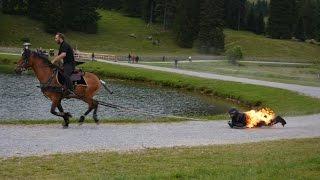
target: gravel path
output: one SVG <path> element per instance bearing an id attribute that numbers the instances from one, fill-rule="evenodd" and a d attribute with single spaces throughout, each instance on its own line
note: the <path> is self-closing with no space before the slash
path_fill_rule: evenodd
<path id="1" fill-rule="evenodd" d="M 104 124 L 97 126 L 93 124 L 87 124 L 79 126 L 73 123 L 69 129 L 62 129 L 60 125 L 23 126 L 9 125 L 0 125 L 0 157 L 22 156 L 41 155 L 56 153 L 62 153 L 92 151 L 118 151 L 135 150 L 149 148 L 169 147 L 180 146 L 192 146 L 222 144 L 231 144 L 283 139 L 314 137 L 319 137 L 320 133 L 319 129 L 320 125 L 320 115 L 286 118 L 288 122 L 287 126 L 283 128 L 281 125 L 270 127 L 255 129 L 230 129 L 225 121 L 211 121 L 207 122 L 199 121 L 192 121 L 177 123 L 153 123 L 139 124 L 117 125 Z"/>
<path id="2" fill-rule="evenodd" d="M 320 87 L 315 87 L 299 85 L 274 82 L 260 80 L 256 80 L 247 78 L 242 78 L 230 76 L 214 74 L 212 73 L 197 72 L 193 71 L 185 70 L 170 68 L 160 67 L 147 65 L 137 64 L 132 64 L 120 62 L 116 62 L 101 60 L 97 61 L 126 66 L 135 67 L 148 69 L 161 71 L 174 73 L 181 74 L 198 77 L 202 78 L 213 79 L 221 80 L 226 81 L 238 82 L 248 84 L 252 84 L 264 86 L 277 88 L 284 89 L 297 92 L 306 95 L 318 98 L 320 98 Z"/>

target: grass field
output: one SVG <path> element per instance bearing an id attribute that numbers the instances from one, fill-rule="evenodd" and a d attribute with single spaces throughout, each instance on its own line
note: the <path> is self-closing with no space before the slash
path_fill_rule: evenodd
<path id="1" fill-rule="evenodd" d="M 151 26 L 147 26 L 141 19 L 126 17 L 117 12 L 101 10 L 99 12 L 102 17 L 98 24 L 99 26 L 97 34 L 93 35 L 69 31 L 66 35 L 68 40 L 74 47 L 77 46 L 81 51 L 96 52 L 102 52 L 126 55 L 130 52 L 139 54 L 166 55 L 180 55 L 184 56 L 197 54 L 196 48 L 190 49 L 179 48 L 174 42 L 174 37 L 172 32 L 163 32 L 159 26 L 155 25 Z M 320 60 L 320 46 L 286 40 L 278 40 L 270 39 L 248 32 L 243 31 L 225 30 L 226 38 L 226 49 L 239 44 L 243 49 L 246 57 L 269 58 L 272 60 L 287 61 L 311 61 Z M 21 38 L 29 37 L 34 47 L 53 48 L 57 49 L 57 45 L 53 42 L 53 36 L 43 32 L 43 24 L 25 17 L 0 14 L 0 46 L 8 46 L 21 47 Z M 145 38 L 152 35 L 155 39 L 160 39 L 161 46 L 154 46 L 151 41 Z M 129 34 L 135 34 L 137 38 L 128 37 Z"/>
<path id="2" fill-rule="evenodd" d="M 0 73 L 6 73 L 10 74 L 13 73 L 13 72 L 15 65 L 19 58 L 19 56 L 8 55 L 0 54 Z"/>
<path id="3" fill-rule="evenodd" d="M 289 61 L 312 62 L 320 62 L 320 46 L 316 45 L 309 44 L 301 42 L 297 42 L 289 40 L 280 40 L 267 38 L 263 36 L 254 34 L 254 33 L 243 31 L 225 30 L 226 38 L 226 47 L 227 49 L 235 45 L 238 45 L 242 47 L 245 56 L 264 58 L 277 61 Z"/>
<path id="4" fill-rule="evenodd" d="M 98 24 L 99 28 L 98 33 L 93 35 L 70 31 L 66 33 L 67 40 L 75 47 L 78 47 L 78 49 L 90 52 L 92 51 L 97 52 L 125 53 L 126 54 L 130 52 L 140 53 L 177 54 L 194 53 L 194 50 L 179 48 L 174 42 L 172 33 L 168 32 L 162 32 L 161 28 L 157 26 L 147 26 L 141 19 L 128 17 L 124 16 L 117 12 L 100 10 L 99 12 L 102 17 Z M 43 25 L 38 22 L 22 16 L 16 16 L 0 14 L 0 26 L 4 28 L 0 28 L 0 46 L 11 46 L 20 47 L 22 43 L 21 40 L 24 37 L 29 37 L 34 47 L 52 48 L 57 49 L 58 45 L 54 41 L 54 36 L 43 32 Z M 152 35 L 156 39 L 160 39 L 161 45 L 159 46 L 152 45 L 152 42 L 145 38 Z M 137 38 L 128 37 L 131 34 L 135 34 Z"/>
<path id="5" fill-rule="evenodd" d="M 179 69 L 183 69 L 201 72 L 207 72 L 220 74 L 225 75 L 229 75 L 239 77 L 243 77 L 270 81 L 304 85 L 313 86 L 320 86 L 320 79 L 318 76 L 320 73 L 320 66 L 315 64 L 309 65 L 300 65 L 296 64 L 292 65 L 284 64 L 267 64 L 245 63 L 241 63 L 238 65 L 233 65 L 227 62 L 194 62 L 190 63 L 181 63 L 178 65 Z M 164 67 L 174 67 L 174 62 L 170 63 L 154 63 L 152 64 L 148 63 L 147 65 L 159 66 Z"/>
<path id="6" fill-rule="evenodd" d="M 77 179 L 320 179 L 320 138 L 316 139 L 284 140 L 280 141 L 235 145 L 205 146 L 206 147 L 153 149 L 133 152 L 125 152 L 121 153 L 109 152 L 49 155 L 41 157 L 12 158 L 0 160 L 0 178 L 3 179 L 70 179 L 68 178 Z"/>

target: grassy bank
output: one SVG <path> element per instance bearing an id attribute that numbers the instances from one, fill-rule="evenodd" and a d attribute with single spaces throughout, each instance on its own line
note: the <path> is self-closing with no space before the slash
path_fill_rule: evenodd
<path id="1" fill-rule="evenodd" d="M 153 117 L 155 118 L 134 119 L 118 119 L 114 118 L 110 119 L 100 119 L 100 123 L 105 124 L 127 124 L 134 123 L 132 124 L 143 123 L 170 123 L 186 121 L 186 119 L 179 118 L 175 118 L 169 117 L 171 118 L 165 117 Z M 5 120 L 1 120 L 0 118 L 0 125 L 43 125 L 56 124 L 60 124 L 64 121 L 62 119 L 58 119 L 58 120 L 54 119 L 34 120 L 9 120 L 11 119 Z M 210 116 L 200 117 L 193 117 L 195 118 L 202 121 L 209 120 L 225 120 L 229 119 L 229 117 L 226 112 L 226 114 Z M 89 116 L 85 119 L 85 123 L 95 123 L 93 119 Z M 70 124 L 78 124 L 79 119 L 71 118 L 70 120 Z"/>
<path id="2" fill-rule="evenodd" d="M 152 149 L 135 152 L 118 153 L 108 152 L 52 155 L 40 157 L 12 158 L 0 160 L 0 179 L 12 178 L 15 179 L 19 178 L 26 179 L 63 179 L 67 178 L 78 179 L 267 179 L 319 179 L 320 167 L 320 138 L 315 139 L 287 140 L 278 141 L 236 145 L 227 145 L 185 148 Z"/>
<path id="3" fill-rule="evenodd" d="M 320 65 L 312 64 L 313 65 L 308 65 L 290 64 L 292 65 L 284 64 L 264 64 L 248 63 L 242 62 L 238 65 L 233 65 L 225 61 L 226 62 L 205 62 L 179 63 L 178 65 L 179 69 L 183 69 L 201 72 L 207 72 L 220 74 L 225 75 L 229 75 L 237 77 L 242 77 L 278 82 L 293 84 L 296 84 L 312 86 L 320 86 L 320 80 L 318 76 L 320 72 Z M 164 67 L 174 67 L 174 62 L 169 63 L 155 63 L 151 64 L 149 63 L 146 65 L 150 65 Z"/>
<path id="4" fill-rule="evenodd" d="M 180 48 L 176 44 L 174 34 L 170 31 L 163 31 L 159 25 L 155 25 L 147 26 L 144 21 L 139 18 L 126 17 L 120 13 L 113 11 L 100 10 L 101 19 L 98 22 L 98 34 L 86 34 L 78 32 L 69 31 L 66 33 L 67 39 L 72 45 L 83 51 L 94 52 L 101 52 L 126 55 L 131 52 L 141 55 L 179 55 L 187 57 L 191 54 L 197 54 L 197 48 L 189 49 Z M 243 48 L 245 57 L 270 58 L 271 60 L 300 61 L 314 61 L 320 57 L 320 46 L 304 43 L 287 40 L 276 40 L 267 38 L 263 36 L 248 32 L 242 31 L 238 31 L 225 29 L 226 41 L 226 50 L 238 44 Z M 7 15 L 0 13 L 0 42 L 0 46 L 4 46 L 21 47 L 23 38 L 29 38 L 34 47 L 52 48 L 56 49 L 58 48 L 53 39 L 53 35 L 44 32 L 43 27 L 41 23 L 22 16 Z M 151 41 L 146 38 L 150 36 L 160 40 L 160 46 L 153 45 Z M 136 38 L 130 37 L 129 34 L 134 34 Z"/>
<path id="5" fill-rule="evenodd" d="M 314 61 L 320 62 L 320 46 L 306 43 L 302 42 L 297 42 L 290 40 L 285 40 L 271 39 L 261 35 L 257 35 L 253 33 L 244 31 L 227 30 L 225 31 L 226 37 L 226 49 L 237 45 L 241 46 L 244 52 L 245 57 L 249 56 L 252 57 L 262 58 L 266 58 L 266 60 L 277 61 L 287 61 L 312 62 L 316 62 Z"/>
<path id="6" fill-rule="evenodd" d="M 187 90 L 208 95 L 216 96 L 227 99 L 236 103 L 246 105 L 248 108 L 254 106 L 266 106 L 271 108 L 281 115 L 296 115 L 318 113 L 320 112 L 320 100 L 297 94 L 297 93 L 286 90 L 239 83 L 207 79 L 199 78 L 176 74 L 137 68 L 125 67 L 124 66 L 107 64 L 96 62 L 83 64 L 82 68 L 88 71 L 96 73 L 103 77 L 125 79 L 135 81 L 141 81 L 158 85 Z"/>
<path id="7" fill-rule="evenodd" d="M 9 74 L 13 73 L 13 71 L 17 62 L 19 58 L 19 56 L 12 55 L 8 55 L 0 54 L 0 73 L 5 73 Z"/>

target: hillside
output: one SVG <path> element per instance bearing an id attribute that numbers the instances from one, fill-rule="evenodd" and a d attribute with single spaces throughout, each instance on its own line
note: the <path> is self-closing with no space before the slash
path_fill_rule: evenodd
<path id="1" fill-rule="evenodd" d="M 147 26 L 141 19 L 128 17 L 124 16 L 117 12 L 101 10 L 99 12 L 102 17 L 99 23 L 98 33 L 93 35 L 70 31 L 66 33 L 68 40 L 74 47 L 77 46 L 80 50 L 85 51 L 103 52 L 119 54 L 126 54 L 130 52 L 142 54 L 166 54 L 175 55 L 196 54 L 196 49 L 187 49 L 179 48 L 174 42 L 174 35 L 170 32 L 163 32 L 160 27 L 155 25 L 151 26 Z M 226 30 L 226 49 L 238 44 L 243 47 L 245 56 L 256 57 L 270 58 L 274 59 L 278 58 L 283 59 L 313 60 L 320 57 L 320 46 L 286 40 L 276 40 L 270 39 L 247 32 L 242 31 Z M 0 14 L 0 46 L 9 46 L 20 47 L 22 43 L 21 38 L 29 37 L 34 47 L 53 48 L 58 48 L 53 39 L 53 35 L 48 34 L 43 31 L 42 24 L 26 17 Z M 147 39 L 148 35 L 160 40 L 160 46 L 153 45 L 151 40 Z M 128 36 L 133 33 L 137 38 Z"/>

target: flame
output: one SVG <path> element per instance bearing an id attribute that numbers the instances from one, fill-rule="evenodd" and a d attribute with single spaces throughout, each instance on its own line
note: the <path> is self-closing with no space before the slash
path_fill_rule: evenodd
<path id="1" fill-rule="evenodd" d="M 268 108 L 263 108 L 259 110 L 253 110 L 246 112 L 245 111 L 246 117 L 246 126 L 247 128 L 251 128 L 255 127 L 260 123 L 264 122 L 267 125 L 271 124 L 275 117 L 275 115 L 274 111 Z"/>

